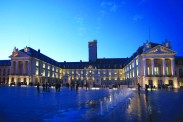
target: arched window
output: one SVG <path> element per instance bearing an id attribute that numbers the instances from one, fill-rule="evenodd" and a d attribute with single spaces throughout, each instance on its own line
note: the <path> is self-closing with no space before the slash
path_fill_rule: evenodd
<path id="1" fill-rule="evenodd" d="M 183 76 L 182 69 L 179 69 L 179 76 L 182 77 Z"/>

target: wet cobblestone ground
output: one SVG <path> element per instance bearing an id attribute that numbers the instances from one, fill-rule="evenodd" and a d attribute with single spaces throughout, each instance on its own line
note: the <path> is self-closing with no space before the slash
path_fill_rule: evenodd
<path id="1" fill-rule="evenodd" d="M 169 122 L 183 122 L 183 91 L 174 90 L 162 90 L 150 91 L 146 94 L 143 90 L 139 93 L 136 91 L 128 90 L 122 94 L 127 96 L 120 100 L 118 103 L 107 110 L 106 107 L 106 99 L 110 98 L 111 95 L 117 94 L 121 92 L 121 90 L 101 89 L 86 90 L 85 88 L 81 88 L 77 91 L 74 89 L 65 88 L 61 88 L 61 92 L 55 92 L 55 89 L 51 89 L 50 92 L 42 92 L 38 93 L 35 87 L 6 87 L 0 86 L 0 122 L 19 122 L 17 121 L 26 122 L 58 122 L 73 121 L 77 122 L 84 121 L 93 121 L 100 122 L 98 121 L 113 122 L 117 122 L 121 121 L 126 122 L 142 122 L 140 121 L 149 122 L 160 122 L 164 121 Z M 101 115 L 100 101 L 103 101 L 103 112 Z"/>

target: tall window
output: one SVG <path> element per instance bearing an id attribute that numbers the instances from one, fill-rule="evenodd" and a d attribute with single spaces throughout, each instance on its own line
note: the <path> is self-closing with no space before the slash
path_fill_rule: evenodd
<path id="1" fill-rule="evenodd" d="M 182 69 L 179 69 L 179 75 L 180 77 L 183 76 Z"/>
<path id="2" fill-rule="evenodd" d="M 100 74 L 100 70 L 98 70 L 98 74 Z"/>
<path id="3" fill-rule="evenodd" d="M 109 72 L 109 75 L 111 75 L 111 72 Z"/>
<path id="4" fill-rule="evenodd" d="M 45 71 L 44 69 L 42 75 L 45 76 Z"/>
<path id="5" fill-rule="evenodd" d="M 170 68 L 166 67 L 166 74 L 169 75 L 169 69 Z"/>
<path id="6" fill-rule="evenodd" d="M 150 67 L 147 67 L 148 75 L 150 75 Z"/>
<path id="7" fill-rule="evenodd" d="M 40 74 L 39 73 L 39 69 L 37 67 L 36 69 L 36 75 Z"/>
<path id="8" fill-rule="evenodd" d="M 39 61 L 36 61 L 36 66 L 39 66 Z"/>
<path id="9" fill-rule="evenodd" d="M 65 71 L 63 71 L 63 75 L 65 75 Z"/>
<path id="10" fill-rule="evenodd" d="M 106 77 L 102 78 L 105 80 L 106 80 Z"/>
<path id="11" fill-rule="evenodd" d="M 138 65 L 138 59 L 136 59 L 136 65 Z"/>
<path id="12" fill-rule="evenodd" d="M 111 80 L 111 77 L 109 77 L 109 80 Z"/>
<path id="13" fill-rule="evenodd" d="M 154 67 L 154 69 L 155 75 L 159 75 L 159 68 L 158 67 Z"/>
<path id="14" fill-rule="evenodd" d="M 45 68 L 45 63 L 43 63 L 43 68 Z"/>
<path id="15" fill-rule="evenodd" d="M 137 77 L 139 73 L 138 71 L 138 68 L 136 69 L 137 71 Z"/>

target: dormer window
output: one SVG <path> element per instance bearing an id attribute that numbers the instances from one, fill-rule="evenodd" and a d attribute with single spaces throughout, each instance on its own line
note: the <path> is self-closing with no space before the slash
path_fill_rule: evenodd
<path id="1" fill-rule="evenodd" d="M 166 47 L 169 47 L 169 43 L 166 43 Z"/>
<path id="2" fill-rule="evenodd" d="M 146 48 L 150 48 L 150 44 L 148 42 L 146 45 Z"/>
<path id="3" fill-rule="evenodd" d="M 43 68 L 45 68 L 45 63 L 43 63 Z"/>
<path id="4" fill-rule="evenodd" d="M 39 61 L 36 61 L 36 66 L 39 66 Z"/>

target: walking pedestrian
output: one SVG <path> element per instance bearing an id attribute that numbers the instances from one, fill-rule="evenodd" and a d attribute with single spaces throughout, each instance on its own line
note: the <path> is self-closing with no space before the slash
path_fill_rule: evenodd
<path id="1" fill-rule="evenodd" d="M 140 93 L 140 87 L 141 87 L 139 83 L 137 84 L 138 86 L 138 90 Z"/>
<path id="2" fill-rule="evenodd" d="M 40 86 L 38 82 L 37 84 L 37 89 L 38 93 L 40 93 L 40 89 L 39 86 Z"/>

